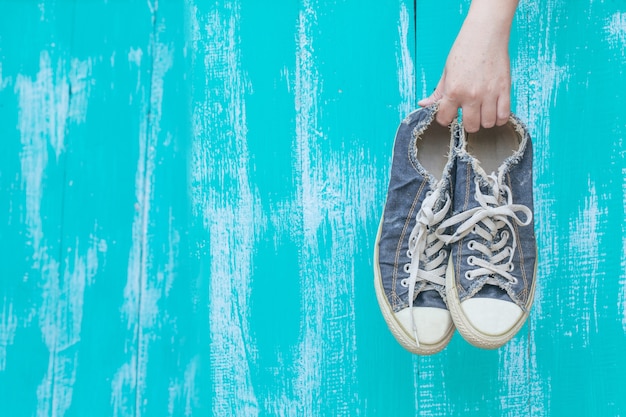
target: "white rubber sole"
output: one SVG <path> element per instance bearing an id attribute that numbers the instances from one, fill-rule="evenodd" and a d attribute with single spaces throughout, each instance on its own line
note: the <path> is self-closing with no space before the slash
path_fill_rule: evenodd
<path id="1" fill-rule="evenodd" d="M 379 263 L 379 242 L 382 226 L 382 219 L 377 234 L 374 251 L 374 283 L 377 299 L 383 316 L 387 325 L 394 337 L 400 344 L 405 349 L 415 354 L 422 355 L 431 355 L 439 352 L 447 346 L 451 339 L 454 333 L 455 328 L 452 324 L 449 330 L 440 342 L 432 344 L 421 343 L 417 346 L 414 336 L 406 329 L 401 324 L 396 318 L 392 308 L 387 299 L 382 284 L 382 278 Z"/>
<path id="2" fill-rule="evenodd" d="M 531 288 L 531 293 L 524 312 L 514 325 L 507 331 L 499 335 L 494 335 L 486 334 L 476 329 L 465 315 L 463 311 L 457 291 L 453 261 L 453 257 L 450 257 L 446 274 L 446 289 L 447 303 L 454 323 L 460 334 L 466 341 L 474 346 L 485 349 L 496 349 L 502 346 L 512 339 L 519 331 L 524 324 L 529 315 L 530 309 L 534 300 L 536 279 L 537 261 L 535 263 L 534 277 Z"/>

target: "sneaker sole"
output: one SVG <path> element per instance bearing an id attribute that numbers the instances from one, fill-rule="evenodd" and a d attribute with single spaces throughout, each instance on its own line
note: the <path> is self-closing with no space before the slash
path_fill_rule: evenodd
<path id="1" fill-rule="evenodd" d="M 393 310 L 386 297 L 382 283 L 382 278 L 379 263 L 379 241 L 382 228 L 383 220 L 381 219 L 376 238 L 374 252 L 374 281 L 377 300 L 387 325 L 394 337 L 400 344 L 405 349 L 415 354 L 422 355 L 431 355 L 439 352 L 447 346 L 451 339 L 454 333 L 455 327 L 451 326 L 444 339 L 440 342 L 436 344 L 422 344 L 418 347 L 412 335 L 406 331 L 404 327 L 396 320 Z"/>
<path id="2" fill-rule="evenodd" d="M 460 334 L 466 341 L 474 346 L 485 349 L 496 349 L 502 346 L 512 339 L 519 331 L 529 316 L 530 309 L 534 301 L 536 280 L 537 262 L 535 262 L 534 276 L 531 288 L 531 294 L 527 303 L 525 311 L 513 327 L 508 331 L 500 335 L 495 336 L 482 333 L 473 326 L 463 313 L 456 288 L 456 283 L 452 256 L 450 258 L 446 274 L 446 293 L 448 306 L 454 323 Z"/>

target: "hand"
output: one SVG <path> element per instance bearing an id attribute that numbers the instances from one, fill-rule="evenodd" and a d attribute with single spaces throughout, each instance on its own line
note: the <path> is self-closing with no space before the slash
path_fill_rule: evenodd
<path id="1" fill-rule="evenodd" d="M 466 19 L 448 56 L 443 74 L 433 94 L 429 97 L 421 100 L 418 104 L 423 107 L 439 101 L 439 108 L 436 119 L 442 125 L 448 125 L 457 117 L 458 108 L 462 108 L 463 126 L 467 132 L 476 132 L 481 126 L 487 128 L 507 123 L 510 112 L 510 63 L 508 49 L 511 21 L 517 5 L 516 0 L 474 0 Z"/>

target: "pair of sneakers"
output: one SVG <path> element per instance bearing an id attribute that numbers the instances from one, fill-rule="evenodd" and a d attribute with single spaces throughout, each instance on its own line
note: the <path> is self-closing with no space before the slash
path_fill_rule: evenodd
<path id="1" fill-rule="evenodd" d="M 507 124 L 469 134 L 455 120 L 448 129 L 435 122 L 437 105 L 413 111 L 399 126 L 395 139 L 391 172 L 386 203 L 376 240 L 374 259 L 375 287 L 379 305 L 389 328 L 399 343 L 410 352 L 424 355 L 439 352 L 448 344 L 456 328 L 468 342 L 478 347 L 492 349 L 502 346 L 518 332 L 528 316 L 534 295 L 537 254 L 533 220 L 532 144 L 525 126 L 512 114 Z"/>

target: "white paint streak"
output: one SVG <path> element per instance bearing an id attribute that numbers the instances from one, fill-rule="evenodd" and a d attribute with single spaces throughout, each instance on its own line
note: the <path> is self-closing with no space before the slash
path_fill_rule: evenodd
<path id="1" fill-rule="evenodd" d="M 174 217 L 170 206 L 169 214 L 168 241 L 169 247 L 167 261 L 162 274 L 164 283 L 164 292 L 166 296 L 169 295 L 174 283 L 174 279 L 176 276 L 177 259 L 179 259 L 179 253 L 180 235 L 174 226 Z"/>
<path id="2" fill-rule="evenodd" d="M 400 11 L 400 19 L 398 27 L 400 43 L 400 54 L 396 53 L 396 58 L 398 69 L 398 84 L 401 100 L 399 111 L 403 118 L 410 113 L 416 106 L 416 93 L 415 78 L 416 78 L 411 51 L 408 44 L 411 40 L 410 35 L 413 35 L 413 31 L 409 31 L 410 23 L 410 16 L 405 3 L 402 1 Z"/>
<path id="3" fill-rule="evenodd" d="M 325 187 L 322 171 L 310 166 L 313 162 L 322 163 L 321 159 L 314 159 L 311 149 L 321 138 L 318 132 L 317 120 L 318 92 L 318 75 L 315 67 L 311 34 L 311 30 L 315 23 L 315 12 L 308 1 L 305 1 L 299 16 L 295 71 L 296 141 L 297 151 L 297 170 L 299 177 L 298 190 L 302 215 L 303 239 L 304 246 L 302 251 L 301 272 L 302 303 L 304 316 L 301 320 L 301 340 L 299 350 L 298 376 L 295 382 L 295 393 L 302 408 L 298 415 L 307 416 L 318 415 L 320 405 L 317 400 L 320 394 L 323 375 L 322 371 L 324 347 L 323 330 L 323 305 L 329 300 L 324 300 L 324 287 L 315 279 L 321 269 L 317 234 L 323 215 L 320 205 L 324 200 L 317 193 Z"/>
<path id="4" fill-rule="evenodd" d="M 517 12 L 522 18 L 516 20 L 523 43 L 512 63 L 513 94 L 517 99 L 517 104 L 514 110 L 527 124 L 533 140 L 535 193 L 534 218 L 539 250 L 535 297 L 528 324 L 532 328 L 543 318 L 544 293 L 546 286 L 546 278 L 553 276 L 559 269 L 558 261 L 563 259 L 564 255 L 559 253 L 559 242 L 562 238 L 553 219 L 553 188 L 555 183 L 551 178 L 555 171 L 549 164 L 551 160 L 550 119 L 549 111 L 556 102 L 558 90 L 570 80 L 570 70 L 567 64 L 560 64 L 557 60 L 556 44 L 552 40 L 553 33 L 558 29 L 551 26 L 566 5 L 562 0 L 550 1 L 550 6 L 544 10 L 534 1 L 521 1 Z M 515 345 L 506 348 L 500 358 L 503 369 L 511 369 L 523 376 L 529 375 L 527 386 L 522 382 L 501 375 L 502 391 L 508 393 L 518 392 L 532 399 L 529 412 L 533 416 L 549 415 L 549 379 L 539 373 L 536 364 L 536 344 L 531 332 L 526 349 Z M 518 362 L 515 356 L 516 351 L 520 354 L 525 364 Z"/>
<path id="5" fill-rule="evenodd" d="M 524 335 L 519 334 L 498 351 L 500 365 L 498 373 L 498 379 L 500 382 L 500 411 L 501 415 L 530 415 L 530 410 L 529 391 L 530 371 L 528 362 L 529 344 L 528 338 Z"/>
<path id="6" fill-rule="evenodd" d="M 89 239 L 90 245 L 85 254 L 81 254 L 79 240 L 76 239 L 73 250 L 68 251 L 68 255 L 64 261 L 65 269 L 62 280 L 57 274 L 50 274 L 44 283 L 42 288 L 43 302 L 38 312 L 39 322 L 44 341 L 49 351 L 48 371 L 37 390 L 38 403 L 37 416 L 63 416 L 71 404 L 78 360 L 78 350 L 82 325 L 82 318 L 84 297 L 86 286 L 92 283 L 98 268 L 98 239 L 92 235 Z"/>
<path id="7" fill-rule="evenodd" d="M 290 368 L 291 364 L 287 364 L 282 354 L 278 351 L 277 358 L 277 365 L 271 370 L 275 388 L 272 391 L 272 395 L 268 396 L 264 399 L 264 410 L 267 415 L 279 417 L 288 417 L 301 415 L 300 411 L 301 405 L 298 400 L 285 387 L 289 387 L 289 382 L 286 375 L 289 374 L 285 370 Z"/>
<path id="8" fill-rule="evenodd" d="M 134 99 L 137 94 L 142 95 L 144 94 L 144 88 L 142 84 L 142 79 L 141 62 L 143 58 L 143 52 L 141 48 L 135 48 L 131 47 L 129 51 L 127 56 L 128 62 L 136 67 L 137 71 L 137 80 L 134 92 L 129 92 L 129 104 L 132 104 Z M 147 121 L 144 116 L 139 118 L 141 125 L 141 132 L 145 132 Z M 143 102 L 143 107 L 145 107 L 147 103 Z"/>
<path id="9" fill-rule="evenodd" d="M 139 137 L 139 153 L 135 181 L 135 214 L 132 226 L 132 244 L 129 256 L 126 285 L 124 290 L 125 300 L 121 310 L 128 329 L 133 331 L 133 337 L 128 339 L 126 348 L 131 354 L 127 363 L 123 364 L 114 377 L 112 399 L 114 406 L 114 416 L 142 416 L 146 404 L 142 400 L 146 388 L 147 368 L 150 344 L 158 338 L 159 316 L 159 301 L 166 295 L 167 287 L 173 281 L 175 266 L 170 258 L 163 270 L 152 264 L 149 230 L 150 223 L 151 205 L 154 195 L 154 178 L 157 165 L 156 159 L 160 136 L 160 123 L 162 115 L 163 89 L 164 79 L 173 63 L 173 52 L 169 46 L 159 42 L 158 35 L 151 37 L 150 48 L 152 63 L 149 98 L 141 107 L 139 118 L 142 122 Z M 173 230 L 170 213 L 169 238 L 177 236 L 177 231 Z M 169 252 L 177 252 L 176 244 L 170 240 Z M 129 54 L 129 59 L 140 60 L 141 53 Z M 130 408 L 128 404 L 134 404 L 134 408 Z"/>
<path id="10" fill-rule="evenodd" d="M 135 180 L 135 214 L 132 226 L 132 244 L 129 256 L 126 284 L 124 290 L 124 302 L 121 308 L 121 314 L 126 323 L 127 330 L 132 331 L 133 337 L 126 338 L 125 349 L 130 355 L 129 360 L 120 367 L 113 378 L 112 387 L 112 400 L 114 417 L 128 417 L 136 415 L 137 382 L 138 378 L 138 346 L 140 335 L 142 277 L 145 279 L 147 271 L 147 265 L 145 261 L 147 256 L 147 227 L 151 188 L 152 172 L 146 173 L 147 167 L 154 168 L 154 161 L 149 165 L 147 158 L 147 148 L 148 104 L 144 103 L 138 118 L 140 122 L 139 137 L 139 155 Z"/>
<path id="11" fill-rule="evenodd" d="M 130 361 L 124 364 L 118 369 L 113 378 L 111 385 L 112 395 L 111 402 L 113 409 L 113 416 L 116 417 L 122 416 L 127 417 L 135 417 L 135 396 L 127 395 L 129 390 L 135 391 L 136 371 L 136 354 L 134 353 Z M 132 348 L 127 345 L 127 350 Z"/>
<path id="12" fill-rule="evenodd" d="M 530 404 L 529 415 L 535 417 L 550 416 L 552 408 L 551 404 L 552 382 L 551 374 L 545 375 L 538 381 L 537 378 L 542 375 L 539 371 L 539 364 L 537 346 L 532 338 L 532 326 L 531 331 L 529 338 L 530 340 L 528 354 L 530 358 L 527 365 L 527 371 L 530 377 L 529 390 Z M 520 385 L 520 389 L 524 389 L 524 385 Z M 528 325 L 533 326 L 533 321 Z M 507 384 L 514 382 L 509 380 Z"/>
<path id="13" fill-rule="evenodd" d="M 426 72 L 424 67 L 422 67 L 421 72 L 421 83 L 422 87 L 421 96 L 422 97 L 424 98 L 429 96 L 428 91 L 428 89 L 426 77 Z"/>
<path id="14" fill-rule="evenodd" d="M 34 269 L 38 268 L 45 254 L 45 249 L 42 245 L 43 231 L 40 209 L 43 187 L 44 172 L 48 163 L 48 147 L 52 146 L 58 158 L 63 149 L 65 133 L 65 128 L 69 112 L 69 86 L 67 77 L 63 70 L 63 62 L 59 61 L 54 71 L 49 54 L 44 50 L 40 55 L 40 69 L 35 79 L 31 80 L 28 76 L 18 75 L 15 84 L 15 90 L 19 96 L 18 104 L 19 112 L 18 127 L 20 131 L 22 150 L 20 157 L 22 177 L 22 185 L 25 191 L 26 200 L 25 221 L 26 227 L 32 242 Z"/>
<path id="15" fill-rule="evenodd" d="M 618 311 L 621 315 L 622 328 L 626 334 L 626 223 L 622 222 L 622 240 L 621 263 L 621 270 L 622 272 L 619 280 L 619 284 L 621 291 L 618 295 Z M 622 189 L 624 213 L 624 217 L 626 218 L 626 168 L 622 168 Z M 622 146 L 621 149 L 625 149 Z"/>
<path id="16" fill-rule="evenodd" d="M 296 53 L 294 90 L 296 115 L 296 173 L 297 201 L 294 205 L 302 215 L 299 222 L 303 233 L 293 236 L 300 241 L 300 280 L 302 313 L 299 355 L 296 365 L 295 395 L 300 409 L 296 415 L 317 416 L 332 408 L 335 415 L 348 415 L 359 405 L 358 390 L 354 309 L 352 304 L 354 288 L 354 258 L 359 249 L 356 242 L 359 228 L 364 225 L 375 200 L 376 182 L 372 168 L 361 162 L 369 159 L 359 147 L 346 146 L 349 150 L 335 154 L 325 145 L 329 140 L 320 129 L 319 98 L 322 83 L 317 70 L 313 44 L 317 23 L 315 10 L 310 2 L 305 1 L 299 15 Z M 294 404 L 287 400 L 281 414 L 286 414 Z M 294 228 L 291 233 L 300 231 Z"/>
<path id="17" fill-rule="evenodd" d="M 416 416 L 447 416 L 459 414 L 449 406 L 453 400 L 446 395 L 451 390 L 446 385 L 446 380 L 441 376 L 445 375 L 445 370 L 449 363 L 446 357 L 446 353 L 441 354 L 429 357 L 420 357 L 416 356 L 412 357 L 414 388 L 414 406 Z"/>
<path id="18" fill-rule="evenodd" d="M 568 270 L 572 271 L 568 284 L 569 292 L 563 308 L 564 313 L 576 311 L 569 321 L 573 327 L 565 331 L 571 331 L 576 344 L 580 341 L 583 347 L 589 347 L 591 332 L 598 332 L 598 308 L 597 304 L 598 284 L 602 279 L 601 275 L 600 261 L 606 257 L 605 253 L 600 252 L 600 241 L 602 234 L 597 228 L 603 223 L 601 217 L 607 214 L 605 209 L 600 210 L 595 184 L 589 179 L 589 194 L 585 199 L 584 206 L 580 211 L 578 217 L 570 223 L 569 252 L 566 259 L 572 260 Z"/>
<path id="19" fill-rule="evenodd" d="M 198 366 L 198 357 L 194 357 L 187 365 L 184 372 L 183 380 L 177 379 L 170 381 L 168 392 L 168 415 L 172 417 L 184 416 L 189 417 L 193 416 L 193 412 L 197 405 L 198 399 L 198 394 L 195 386 L 195 382 Z M 182 401 L 184 407 L 182 410 L 175 406 Z"/>
<path id="20" fill-rule="evenodd" d="M 605 29 L 608 35 L 607 39 L 611 46 L 618 47 L 625 51 L 626 47 L 626 12 L 615 12 L 607 22 Z"/>
<path id="21" fill-rule="evenodd" d="M 258 203 L 260 199 L 256 190 L 251 187 L 249 178 L 245 95 L 249 88 L 242 66 L 239 46 L 239 4 L 235 3 L 225 9 L 223 15 L 215 9 L 200 17 L 196 8 L 188 6 L 190 31 L 194 43 L 192 61 L 196 65 L 204 65 L 205 97 L 194 105 L 194 136 L 192 146 L 192 198 L 195 213 L 202 218 L 209 235 L 210 265 L 209 321 L 211 337 L 211 360 L 213 391 L 213 415 L 259 415 L 259 407 L 251 379 L 250 363 L 256 360 L 249 329 L 249 304 L 251 281 L 253 274 L 252 262 L 258 229 L 263 221 Z"/>
<path id="22" fill-rule="evenodd" d="M 140 68 L 143 55 L 143 52 L 141 48 L 135 48 L 131 47 L 128 53 L 128 62 L 133 64 L 138 68 Z"/>
<path id="23" fill-rule="evenodd" d="M 3 77 L 2 68 L 2 64 L 0 61 L 0 91 L 6 88 L 12 81 L 11 77 Z"/>
<path id="24" fill-rule="evenodd" d="M 6 364 L 7 348 L 14 343 L 13 342 L 16 333 L 17 325 L 17 317 L 13 312 L 13 304 L 5 297 L 3 301 L 3 308 L 0 317 L 0 372 L 5 370 Z"/>
<path id="25" fill-rule="evenodd" d="M 88 98 L 90 94 L 90 88 L 96 81 L 91 77 L 92 65 L 91 58 L 84 62 L 77 59 L 72 59 L 69 75 L 70 86 L 69 115 L 70 120 L 75 123 L 81 123 L 85 122 L 86 110 L 88 103 Z M 57 159 L 60 155 L 61 149 L 57 148 L 56 151 Z"/>
<path id="26" fill-rule="evenodd" d="M 91 235 L 86 253 L 80 252 L 78 239 L 64 261 L 64 271 L 61 276 L 59 262 L 56 258 L 59 252 L 58 241 L 47 242 L 42 216 L 41 203 L 44 191 L 44 182 L 50 151 L 59 160 L 63 152 L 66 127 L 69 122 L 79 123 L 84 121 L 89 90 L 90 61 L 72 60 L 67 74 L 64 60 L 59 60 L 54 69 L 47 50 L 40 53 L 40 68 L 34 80 L 21 74 L 16 77 L 15 90 L 18 94 L 19 126 L 22 149 L 20 156 L 21 164 L 22 183 L 25 193 L 25 224 L 32 247 L 32 269 L 39 272 L 42 302 L 36 310 L 42 337 L 49 354 L 47 371 L 37 389 L 37 404 L 36 415 L 41 416 L 63 416 L 71 404 L 76 373 L 78 345 L 82 323 L 82 312 L 85 288 L 90 284 L 97 270 L 99 240 Z M 54 239 L 58 238 L 59 229 L 53 224 Z M 51 189 L 56 189 L 65 185 L 56 183 Z"/>
<path id="27" fill-rule="evenodd" d="M 534 134 L 533 143 L 535 150 L 535 172 L 540 176 L 550 172 L 548 166 L 550 150 L 550 118 L 546 111 L 556 103 L 558 90 L 564 82 L 566 85 L 570 78 L 570 70 L 567 64 L 560 65 L 557 61 L 556 43 L 552 42 L 551 37 L 553 29 L 549 25 L 556 20 L 552 17 L 559 13 L 563 6 L 561 1 L 555 0 L 547 11 L 543 12 L 536 3 L 530 1 L 520 2 L 520 12 L 525 19 L 519 19 L 520 33 L 529 32 L 536 32 L 539 27 L 543 36 L 537 37 L 538 44 L 519 49 L 519 54 L 513 62 L 511 72 L 517 100 L 517 105 L 515 112 L 525 120 L 530 130 Z M 543 199 L 537 198 L 540 203 Z"/>
<path id="28" fill-rule="evenodd" d="M 545 178 L 552 173 L 550 163 L 550 118 L 547 109 L 551 109 L 556 102 L 558 89 L 569 81 L 569 68 L 566 64 L 560 65 L 557 61 L 556 43 L 551 42 L 552 29 L 549 24 L 554 21 L 553 15 L 558 14 L 563 6 L 561 1 L 555 1 L 545 13 L 533 1 L 521 2 L 519 10 L 524 18 L 518 20 L 521 32 L 535 33 L 540 27 L 543 35 L 535 39 L 540 43 L 519 49 L 519 55 L 512 62 L 512 77 L 518 102 L 514 111 L 524 119 L 533 138 L 535 184 L 535 216 L 536 228 L 542 251 L 539 255 L 539 277 L 552 275 L 557 266 L 551 261 L 561 259 L 554 251 L 558 249 L 556 242 L 558 234 L 551 222 L 541 222 L 551 218 L 552 213 L 551 200 L 553 183 Z M 541 310 L 542 280 L 539 279 L 533 310 L 540 316 Z"/>

